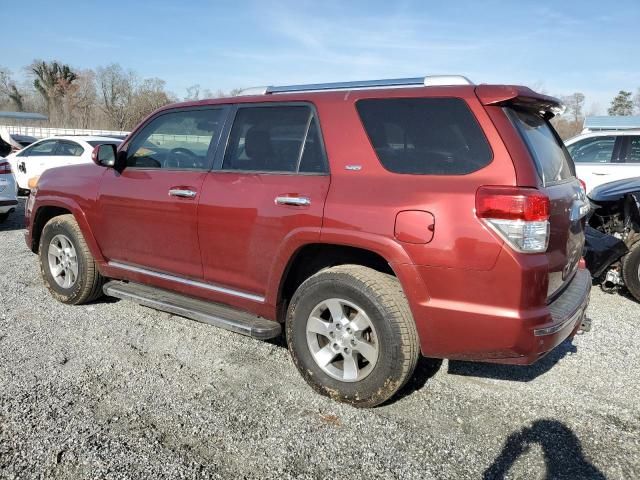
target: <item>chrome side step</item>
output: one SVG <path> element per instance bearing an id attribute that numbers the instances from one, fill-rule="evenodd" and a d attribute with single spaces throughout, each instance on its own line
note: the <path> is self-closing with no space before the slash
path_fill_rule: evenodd
<path id="1" fill-rule="evenodd" d="M 171 313 L 238 333 L 262 340 L 277 337 L 281 332 L 281 325 L 274 321 L 268 320 L 258 316 L 223 305 L 206 301 L 158 288 L 130 282 L 110 281 L 103 286 L 103 290 L 106 295 L 132 301 L 142 305 Z"/>

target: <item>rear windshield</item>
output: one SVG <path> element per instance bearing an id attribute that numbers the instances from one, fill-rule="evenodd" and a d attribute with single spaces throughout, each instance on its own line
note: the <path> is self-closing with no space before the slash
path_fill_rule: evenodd
<path id="1" fill-rule="evenodd" d="M 380 161 L 386 169 L 396 173 L 440 175 L 462 175 L 471 173 L 488 165 L 492 159 L 492 152 L 481 128 L 464 100 L 457 98 L 394 98 L 359 100 L 356 105 L 365 129 Z"/>
<path id="2" fill-rule="evenodd" d="M 538 173 L 543 181 L 544 186 L 557 183 L 575 176 L 575 171 L 573 163 L 563 143 L 547 120 L 531 112 L 507 108 L 506 110 L 522 136 L 535 162 Z"/>
<path id="3" fill-rule="evenodd" d="M 116 146 L 116 147 L 120 145 L 122 142 L 118 142 L 107 140 L 103 141 L 90 141 L 86 142 L 88 143 L 93 147 L 104 144 L 112 144 Z"/>

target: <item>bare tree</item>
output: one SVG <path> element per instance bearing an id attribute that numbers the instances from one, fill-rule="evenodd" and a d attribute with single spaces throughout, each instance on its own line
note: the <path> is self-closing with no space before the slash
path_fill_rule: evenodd
<path id="1" fill-rule="evenodd" d="M 576 92 L 570 95 L 566 96 L 565 95 L 562 99 L 567 108 L 566 114 L 571 118 L 573 122 L 576 126 L 580 125 L 583 121 L 583 111 L 585 100 L 585 95 L 579 92 Z"/>
<path id="2" fill-rule="evenodd" d="M 24 95 L 19 90 L 11 75 L 10 71 L 4 68 L 0 68 L 0 95 L 5 95 L 12 104 L 13 104 L 17 111 L 24 111 Z"/>
<path id="3" fill-rule="evenodd" d="M 135 90 L 130 110 L 129 128 L 133 128 L 138 123 L 145 117 L 157 109 L 175 100 L 171 96 L 165 89 L 165 81 L 158 78 L 149 78 L 141 82 Z"/>
<path id="4" fill-rule="evenodd" d="M 47 112 L 50 118 L 54 117 L 54 121 L 58 119 L 56 117 L 62 113 L 62 102 L 70 87 L 77 76 L 68 65 L 59 63 L 57 61 L 47 62 L 40 60 L 35 60 L 30 67 L 30 71 L 35 77 L 33 84 L 35 88 L 42 96 L 45 101 Z"/>
<path id="5" fill-rule="evenodd" d="M 68 100 L 66 106 L 67 113 L 66 118 L 77 127 L 82 128 L 90 128 L 94 122 L 95 113 L 97 101 L 97 95 L 95 81 L 95 73 L 91 70 L 80 71 L 77 79 L 72 86 L 68 94 Z"/>
<path id="6" fill-rule="evenodd" d="M 130 106 L 132 103 L 135 89 L 136 77 L 132 71 L 125 72 L 119 64 L 112 64 L 105 67 L 97 68 L 97 79 L 98 89 L 101 99 L 101 107 L 107 117 L 110 127 L 119 130 L 124 130 L 130 123 Z"/>
<path id="7" fill-rule="evenodd" d="M 187 94 L 184 99 L 185 100 L 189 100 L 193 101 L 201 99 L 200 98 L 200 86 L 198 83 L 186 88 Z"/>

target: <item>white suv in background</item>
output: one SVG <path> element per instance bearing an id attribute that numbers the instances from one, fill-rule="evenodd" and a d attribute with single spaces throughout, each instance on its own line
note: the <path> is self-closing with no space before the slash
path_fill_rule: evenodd
<path id="1" fill-rule="evenodd" d="M 24 191 L 29 190 L 28 183 L 29 179 L 40 175 L 46 170 L 51 168 L 92 162 L 91 157 L 94 146 L 101 144 L 110 144 L 119 145 L 123 139 L 110 137 L 92 136 L 55 136 L 38 141 L 19 151 L 6 157 L 10 163 L 15 174 L 19 190 Z"/>
<path id="2" fill-rule="evenodd" d="M 640 177 L 640 130 L 603 130 L 583 133 L 564 142 L 575 163 L 578 178 L 584 181 L 588 192 L 598 185 L 617 180 L 635 177 Z"/>
<path id="3" fill-rule="evenodd" d="M 10 213 L 15 210 L 17 203 L 17 185 L 9 162 L 4 158 L 0 156 L 0 224 L 4 222 Z"/>

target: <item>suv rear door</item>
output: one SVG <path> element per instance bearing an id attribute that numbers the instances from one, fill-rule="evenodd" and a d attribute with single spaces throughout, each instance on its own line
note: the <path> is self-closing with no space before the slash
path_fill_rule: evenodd
<path id="1" fill-rule="evenodd" d="M 298 244 L 313 242 L 319 240 L 324 204 L 330 182 L 326 157 L 316 113 L 312 105 L 305 103 L 267 104 L 240 105 L 234 109 L 234 120 L 223 137 L 226 141 L 226 150 L 218 153 L 213 171 L 208 174 L 203 186 L 198 215 L 199 233 L 205 280 L 225 287 L 228 295 L 260 301 L 264 299 L 271 269 L 279 255 Z"/>
<path id="2" fill-rule="evenodd" d="M 197 229 L 197 210 L 203 182 L 210 167 L 228 111 L 227 107 L 195 107 L 160 112 L 134 133 L 120 151 L 118 155 L 127 159 L 123 169 L 107 169 L 102 177 L 97 203 L 99 215 L 93 227 L 102 252 L 112 266 L 142 274 L 164 273 L 183 278 L 202 279 L 202 267 Z"/>
<path id="3" fill-rule="evenodd" d="M 507 107 L 506 111 L 524 141 L 535 164 L 542 184 L 538 187 L 550 198 L 550 232 L 548 248 L 546 252 L 549 268 L 548 296 L 551 297 L 562 289 L 564 285 L 572 279 L 581 257 L 584 244 L 584 217 L 588 210 L 588 202 L 576 177 L 574 164 L 563 143 L 549 122 L 539 114 L 529 110 L 517 109 Z"/>

